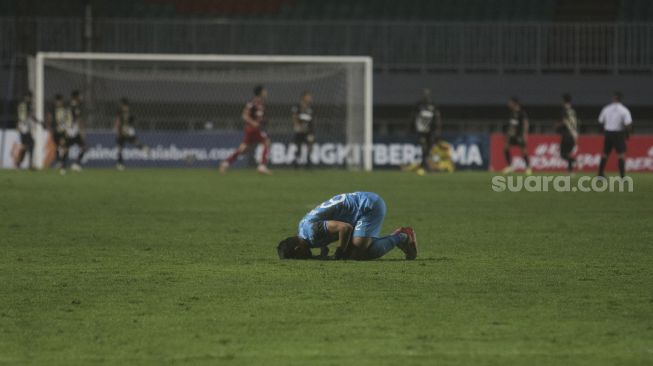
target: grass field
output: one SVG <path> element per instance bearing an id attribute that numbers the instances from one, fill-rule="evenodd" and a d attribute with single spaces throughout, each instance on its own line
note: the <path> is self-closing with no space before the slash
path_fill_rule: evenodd
<path id="1" fill-rule="evenodd" d="M 287 171 L 266 178 L 238 170 L 224 177 L 210 170 L 91 170 L 62 177 L 54 172 L 0 171 L 0 364 L 121 364 L 392 365 L 434 364 L 445 365 L 653 365 L 653 175 L 634 175 L 635 193 L 495 193 L 490 189 L 490 173 L 465 173 L 422 177 L 397 172 L 357 173 L 330 171 L 304 173 Z M 418 260 L 406 263 L 397 249 L 381 260 L 368 262 L 278 261 L 274 248 L 279 240 L 295 232 L 298 220 L 312 207 L 337 193 L 359 190 L 376 191 L 388 204 L 384 233 L 404 224 L 414 226 L 421 244 Z"/>

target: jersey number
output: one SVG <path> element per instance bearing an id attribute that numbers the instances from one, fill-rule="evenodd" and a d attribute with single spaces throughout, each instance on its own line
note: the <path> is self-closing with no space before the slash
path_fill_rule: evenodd
<path id="1" fill-rule="evenodd" d="M 328 208 L 338 204 L 344 202 L 346 198 L 346 194 L 341 194 L 336 196 L 325 202 L 320 205 L 320 208 Z"/>

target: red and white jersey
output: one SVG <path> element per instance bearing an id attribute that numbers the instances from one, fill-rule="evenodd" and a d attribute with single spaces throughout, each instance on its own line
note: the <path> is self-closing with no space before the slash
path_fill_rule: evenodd
<path id="1" fill-rule="evenodd" d="M 265 122 L 265 107 L 263 103 L 255 100 L 252 100 L 246 104 L 246 108 L 247 114 L 251 119 L 257 122 L 261 125 L 260 129 Z M 248 124 L 246 127 L 250 127 Z"/>

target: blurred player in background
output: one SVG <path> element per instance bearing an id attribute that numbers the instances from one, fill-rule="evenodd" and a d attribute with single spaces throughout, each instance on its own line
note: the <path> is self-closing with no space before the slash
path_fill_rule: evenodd
<path id="1" fill-rule="evenodd" d="M 125 169 L 122 152 L 125 144 L 129 143 L 141 149 L 148 150 L 147 146 L 140 142 L 136 135 L 134 123 L 135 119 L 131 112 L 129 101 L 128 99 L 123 97 L 120 101 L 120 107 L 115 121 L 115 125 L 117 149 L 117 164 L 116 166 L 118 170 L 123 170 Z"/>
<path id="2" fill-rule="evenodd" d="M 66 171 L 70 148 L 76 145 L 79 147 L 79 151 L 76 162 L 71 165 L 71 170 L 76 171 L 81 171 L 81 162 L 86 151 L 85 128 L 85 124 L 83 119 L 82 104 L 83 98 L 80 92 L 75 89 L 71 94 L 71 99 L 68 105 L 64 128 L 65 140 L 61 161 L 60 173 L 65 175 Z"/>
<path id="3" fill-rule="evenodd" d="M 600 114 L 598 121 L 602 126 L 604 131 L 604 148 L 600 163 L 598 176 L 604 177 L 605 166 L 612 150 L 614 149 L 618 156 L 618 166 L 621 178 L 625 177 L 625 153 L 627 149 L 626 142 L 632 132 L 632 117 L 630 111 L 621 102 L 623 97 L 621 92 L 614 92 L 611 103 L 604 107 Z"/>
<path id="4" fill-rule="evenodd" d="M 20 146 L 14 158 L 14 163 L 16 168 L 19 168 L 27 154 L 29 155 L 28 165 L 29 169 L 33 169 L 34 151 L 34 142 L 33 133 L 37 122 L 34 115 L 31 90 L 24 94 L 22 101 L 18 104 L 17 111 L 17 129 L 20 135 Z"/>
<path id="5" fill-rule="evenodd" d="M 242 113 L 242 118 L 245 123 L 244 136 L 243 140 L 238 147 L 226 160 L 221 163 L 219 168 L 220 172 L 224 174 L 227 170 L 234 162 L 238 156 L 244 152 L 250 145 L 263 144 L 263 149 L 262 156 L 257 169 L 259 173 L 271 175 L 271 171 L 267 167 L 267 163 L 270 146 L 270 140 L 267 133 L 262 129 L 266 122 L 265 115 L 265 101 L 267 97 L 267 90 L 261 85 L 254 87 L 254 97 L 251 101 L 247 103 Z"/>
<path id="6" fill-rule="evenodd" d="M 556 123 L 555 128 L 556 132 L 560 134 L 561 138 L 560 145 L 560 154 L 563 159 L 567 161 L 567 169 L 569 173 L 573 172 L 574 165 L 576 160 L 574 156 L 574 152 L 577 146 L 578 134 L 578 121 L 576 113 L 572 105 L 572 98 L 570 94 L 565 94 L 562 96 L 563 102 L 561 120 Z"/>
<path id="7" fill-rule="evenodd" d="M 312 106 L 312 95 L 307 91 L 302 93 L 300 104 L 292 107 L 292 115 L 294 135 L 294 143 L 297 149 L 293 164 L 295 168 L 299 168 L 299 162 L 303 146 L 306 146 L 307 150 L 307 155 L 306 166 L 310 168 L 311 166 L 311 158 L 312 148 L 315 141 L 314 128 L 314 116 Z"/>
<path id="8" fill-rule="evenodd" d="M 47 116 L 47 126 L 50 133 L 51 141 L 51 154 L 54 150 L 54 159 L 59 165 L 62 150 L 64 149 L 65 143 L 65 123 L 67 112 L 64 100 L 62 94 L 56 94 L 52 107 Z"/>
<path id="9" fill-rule="evenodd" d="M 422 153 L 421 170 L 418 170 L 418 174 L 424 174 L 430 167 L 428 162 L 431 149 L 434 139 L 440 139 L 442 122 L 440 112 L 436 105 L 433 103 L 430 89 L 424 89 L 422 99 L 417 103 L 414 120 L 414 128 L 418 136 L 418 142 L 421 147 Z"/>
<path id="10" fill-rule="evenodd" d="M 510 115 L 509 122 L 506 133 L 506 142 L 504 148 L 504 155 L 507 163 L 507 167 L 503 169 L 503 173 L 509 173 L 513 171 L 512 164 L 512 158 L 510 150 L 511 146 L 518 146 L 526 165 L 525 173 L 528 175 L 532 174 L 532 171 L 527 151 L 527 141 L 529 126 L 529 122 L 528 117 L 525 111 L 522 107 L 518 98 L 516 97 L 511 97 L 508 102 L 508 106 L 510 111 Z"/>
<path id="11" fill-rule="evenodd" d="M 314 208 L 300 222 L 298 228 L 298 235 L 286 238 L 278 244 L 277 251 L 280 259 L 312 259 L 311 248 L 325 248 L 330 244 L 337 241 L 339 246 L 336 252 L 336 259 L 368 260 L 380 258 L 396 247 L 403 251 L 407 260 L 414 260 L 417 255 L 417 243 L 414 229 L 407 227 L 398 228 L 390 235 L 383 237 L 378 237 L 386 214 L 386 206 L 384 200 L 376 194 L 371 192 L 356 192 L 337 195 Z"/>

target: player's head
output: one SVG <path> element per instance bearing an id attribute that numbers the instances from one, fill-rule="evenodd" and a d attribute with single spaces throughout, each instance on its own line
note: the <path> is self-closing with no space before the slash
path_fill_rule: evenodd
<path id="1" fill-rule="evenodd" d="M 307 105 L 312 103 L 312 94 L 308 91 L 304 91 L 301 96 L 302 100 L 303 103 Z"/>
<path id="2" fill-rule="evenodd" d="M 572 100 L 572 96 L 568 93 L 566 93 L 562 95 L 562 100 L 564 105 L 571 105 Z"/>
<path id="3" fill-rule="evenodd" d="M 262 85 L 257 85 L 253 90 L 254 96 L 261 99 L 266 99 L 267 97 L 267 89 Z"/>
<path id="4" fill-rule="evenodd" d="M 621 102 L 623 98 L 623 96 L 622 92 L 618 91 L 615 91 L 612 98 L 614 102 Z"/>
<path id="5" fill-rule="evenodd" d="M 513 96 L 509 98 L 508 102 L 508 106 L 511 110 L 515 111 L 520 109 L 520 101 L 518 97 L 514 96 Z"/>
<path id="6" fill-rule="evenodd" d="M 307 245 L 306 246 L 298 236 L 293 236 L 285 239 L 280 242 L 277 247 L 277 253 L 280 259 L 307 259 L 311 257 L 310 247 L 309 249 Z"/>
<path id="7" fill-rule="evenodd" d="M 432 94 L 430 89 L 428 88 L 424 88 L 422 94 L 422 99 L 426 102 L 430 102 L 432 99 Z"/>
<path id="8" fill-rule="evenodd" d="M 73 100 L 80 101 L 82 100 L 82 96 L 79 90 L 73 90 L 71 93 L 71 99 Z"/>
<path id="9" fill-rule="evenodd" d="M 63 95 L 61 94 L 56 94 L 54 98 L 54 101 L 55 105 L 60 106 L 62 106 L 64 102 L 63 99 Z"/>
<path id="10" fill-rule="evenodd" d="M 33 95 L 32 96 L 32 92 L 28 90 L 29 91 L 25 92 L 24 96 L 24 100 L 29 101 L 31 100 Z"/>

